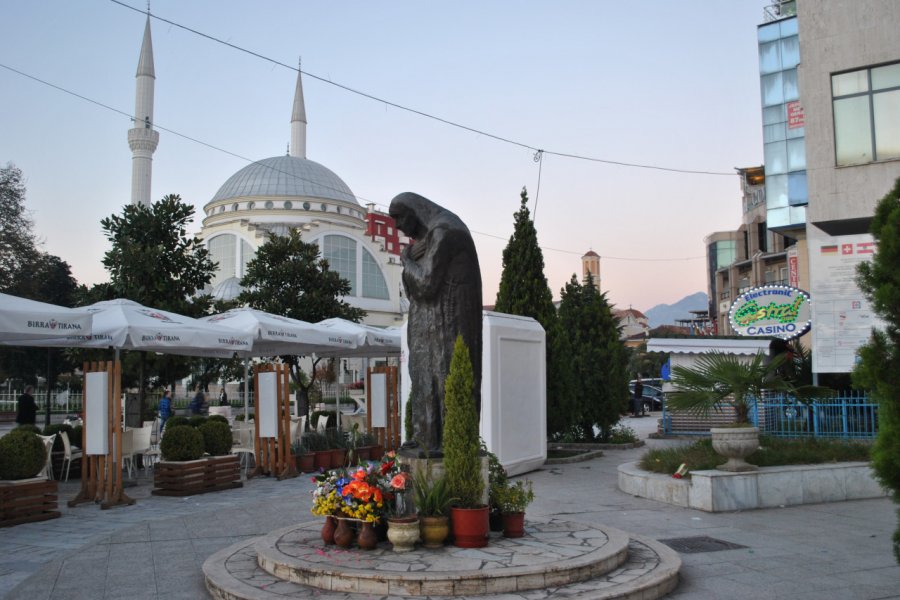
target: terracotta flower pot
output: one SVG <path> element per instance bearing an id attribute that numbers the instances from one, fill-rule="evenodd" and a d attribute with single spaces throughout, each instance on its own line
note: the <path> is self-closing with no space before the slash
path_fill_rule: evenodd
<path id="1" fill-rule="evenodd" d="M 487 505 L 479 508 L 466 509 L 455 507 L 451 507 L 451 516 L 454 545 L 465 548 L 475 548 L 486 547 L 488 540 L 489 523 L 488 519 L 489 509 Z"/>
<path id="2" fill-rule="evenodd" d="M 376 444 L 370 447 L 370 460 L 374 460 L 377 461 L 382 459 L 384 452 L 384 446 Z"/>
<path id="3" fill-rule="evenodd" d="M 335 469 L 343 467 L 345 463 L 347 455 L 347 451 L 344 447 L 330 450 L 331 453 L 330 468 Z"/>
<path id="4" fill-rule="evenodd" d="M 519 538 L 524 536 L 524 522 L 525 512 L 510 512 L 508 513 L 503 513 L 503 536 L 509 538 Z"/>
<path id="5" fill-rule="evenodd" d="M 355 537 L 355 533 L 348 519 L 337 519 L 338 523 L 334 533 L 334 543 L 341 548 L 349 548 L 352 544 Z"/>
<path id="6" fill-rule="evenodd" d="M 302 473 L 309 473 L 315 471 L 315 453 L 305 453 L 303 454 L 295 455 L 295 462 L 297 470 Z"/>
<path id="7" fill-rule="evenodd" d="M 363 522 L 357 538 L 357 543 L 360 549 L 369 550 L 376 548 L 378 540 L 372 523 L 368 522 Z"/>
<path id="8" fill-rule="evenodd" d="M 326 545 L 335 544 L 334 535 L 337 525 L 335 517 L 331 516 L 327 516 L 321 530 L 321 538 Z"/>
<path id="9" fill-rule="evenodd" d="M 314 458 L 314 470 L 326 470 L 331 468 L 331 450 L 325 450 L 323 451 L 316 451 Z"/>
<path id="10" fill-rule="evenodd" d="M 388 540 L 393 544 L 393 551 L 398 553 L 407 552 L 413 550 L 420 534 L 419 522 L 416 517 L 400 519 L 388 519 Z"/>
<path id="11" fill-rule="evenodd" d="M 449 533 L 449 518 L 446 516 L 424 516 L 419 518 L 420 530 L 420 536 L 423 542 L 423 547 L 431 549 L 442 548 Z"/>

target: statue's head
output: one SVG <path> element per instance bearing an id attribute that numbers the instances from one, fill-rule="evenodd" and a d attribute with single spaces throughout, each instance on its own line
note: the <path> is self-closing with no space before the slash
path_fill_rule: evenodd
<path id="1" fill-rule="evenodd" d="M 389 208 L 389 214 L 395 221 L 398 229 L 411 238 L 420 240 L 427 232 L 427 223 L 436 206 L 433 202 L 417 194 L 410 192 L 405 192 L 394 197 Z"/>

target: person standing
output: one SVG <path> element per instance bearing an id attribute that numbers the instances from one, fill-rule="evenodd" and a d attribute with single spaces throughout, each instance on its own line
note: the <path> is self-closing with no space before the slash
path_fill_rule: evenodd
<path id="1" fill-rule="evenodd" d="M 167 388 L 164 392 L 159 404 L 159 413 L 160 423 L 159 432 L 163 431 L 167 420 L 174 414 L 174 409 L 169 390 Z"/>
<path id="2" fill-rule="evenodd" d="M 227 394 L 225 389 L 224 386 L 220 389 L 219 400 L 219 406 L 229 406 Z"/>
<path id="3" fill-rule="evenodd" d="M 33 386 L 27 385 L 17 401 L 17 408 L 16 423 L 19 425 L 36 425 L 36 420 L 37 406 L 32 394 L 34 390 Z"/>
<path id="4" fill-rule="evenodd" d="M 206 403 L 205 396 L 202 388 L 198 387 L 196 393 L 189 406 L 191 411 L 192 415 L 201 415 L 208 411 L 208 407 Z"/>

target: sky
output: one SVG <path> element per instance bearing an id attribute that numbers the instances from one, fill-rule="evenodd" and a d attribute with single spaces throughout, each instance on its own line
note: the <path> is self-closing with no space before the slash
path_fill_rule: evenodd
<path id="1" fill-rule="evenodd" d="M 150 13 L 276 61 L 265 60 L 156 19 L 151 19 L 156 78 L 155 122 L 163 130 L 153 160 L 152 198 L 175 192 L 197 208 L 197 215 L 228 177 L 251 161 L 285 154 L 298 59 L 302 59 L 308 128 L 307 157 L 328 167 L 347 183 L 363 206 L 372 201 L 383 211 L 398 192 L 414 191 L 457 213 L 473 232 L 481 265 L 485 303 L 493 304 L 502 271 L 502 252 L 512 232 L 521 189 L 526 186 L 554 298 L 574 273 L 581 274 L 581 256 L 590 249 L 601 255 L 601 287 L 615 307 L 645 310 L 706 289 L 704 236 L 740 225 L 741 191 L 735 168 L 763 164 L 756 29 L 763 20 L 764 0 L 718 2 L 649 0 L 637 3 L 602 0 L 433 2 L 153 0 Z M 131 201 L 131 154 L 126 140 L 135 101 L 135 74 L 148 5 L 130 0 L 4 2 L 0 15 L 0 164 L 13 163 L 25 173 L 28 206 L 44 250 L 68 261 L 77 280 L 88 285 L 108 280 L 100 260 L 108 247 L 99 222 Z M 559 156 L 563 154 L 713 174 L 681 173 Z M 472 132 L 390 106 L 386 101 L 463 125 Z M 328 82 L 334 82 L 380 99 L 356 95 Z M 535 148 L 546 150 L 540 164 L 534 161 Z"/>

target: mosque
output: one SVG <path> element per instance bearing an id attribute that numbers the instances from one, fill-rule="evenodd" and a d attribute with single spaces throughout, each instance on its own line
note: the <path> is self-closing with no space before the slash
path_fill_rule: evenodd
<path id="1" fill-rule="evenodd" d="M 307 158 L 306 137 L 307 121 L 301 75 L 298 70 L 290 122 L 290 143 L 287 154 L 259 160 L 240 169 L 225 181 L 203 208 L 204 216 L 199 236 L 209 249 L 212 260 L 218 264 L 209 292 L 217 299 L 232 300 L 241 292 L 240 282 L 248 263 L 271 234 L 285 235 L 293 228 L 299 229 L 304 241 L 317 244 L 330 267 L 351 283 L 351 293 L 343 300 L 367 312 L 365 323 L 381 327 L 401 325 L 405 303 L 401 293 L 401 266 L 399 254 L 409 241 L 397 229 L 390 215 L 375 210 L 374 204 L 360 205 L 350 188 L 338 175 L 323 165 Z M 150 204 L 152 157 L 160 135 L 153 129 L 154 71 L 150 23 L 148 14 L 136 76 L 135 127 L 127 133 L 133 156 L 132 203 Z"/>

